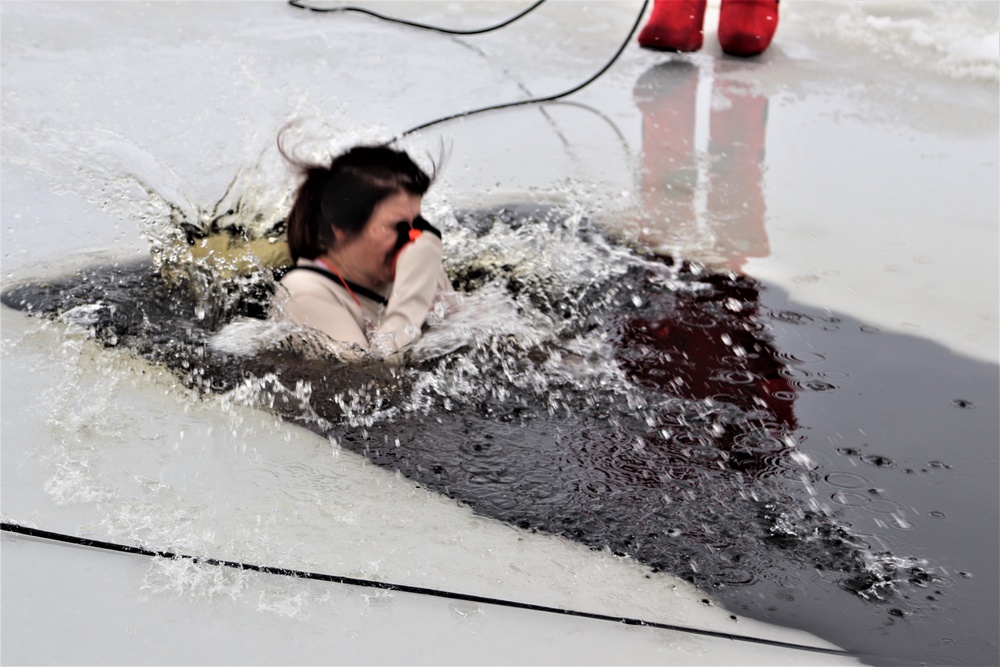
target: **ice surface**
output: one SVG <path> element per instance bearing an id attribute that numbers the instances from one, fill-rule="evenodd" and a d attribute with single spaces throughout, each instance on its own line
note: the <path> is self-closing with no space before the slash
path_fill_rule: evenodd
<path id="1" fill-rule="evenodd" d="M 703 53 L 680 57 L 629 49 L 605 78 L 573 98 L 579 104 L 489 114 L 443 126 L 405 141 L 418 157 L 438 154 L 442 141 L 452 154 L 427 206 L 440 211 L 510 201 L 565 201 L 656 247 L 765 279 L 814 307 L 848 314 L 876 328 L 912 334 L 987 363 L 997 363 L 998 251 L 997 87 L 1000 76 L 997 6 L 992 2 L 785 2 L 776 42 L 760 60 L 734 61 L 722 56 L 714 39 L 719 3 L 711 2 Z M 205 223 L 243 202 L 268 226 L 279 214 L 294 183 L 272 148 L 278 129 L 299 117 L 316 156 L 361 140 L 385 139 L 405 128 L 458 110 L 565 89 L 597 69 L 618 44 L 640 3 L 553 3 L 504 31 L 479 38 L 453 39 L 384 25 L 363 17 L 319 16 L 271 3 L 2 3 L 2 283 L 96 263 L 96 259 L 143 257 L 179 219 Z M 702 608 L 697 590 L 668 589 L 634 564 L 484 520 L 301 431 L 231 404 L 201 403 L 161 370 L 94 347 L 84 334 L 93 313 L 76 312 L 68 329 L 23 321 L 6 309 L 3 314 L 3 517 L 70 532 L 246 555 L 445 587 L 458 581 L 481 592 L 729 628 L 728 614 Z M 170 595 L 211 598 L 210 606 L 252 598 L 279 619 L 313 616 L 308 628 L 266 621 L 264 633 L 280 646 L 287 627 L 318 637 L 325 614 L 370 613 L 371 624 L 340 623 L 345 633 L 393 644 L 376 629 L 391 622 L 393 602 L 328 601 L 262 582 L 156 564 L 131 575 L 106 613 L 120 619 L 136 614 L 136 582 L 144 581 L 154 605 L 169 606 Z M 639 80 L 687 85 L 671 104 L 692 116 L 688 195 L 681 208 L 644 185 L 645 157 L 657 154 L 643 125 L 658 113 L 640 108 Z M 567 641 L 551 654 L 491 653 L 508 660 L 729 660 L 708 646 L 612 630 L 617 653 L 604 657 Z M 45 619 L 24 615 L 11 642 L 8 582 L 42 579 L 41 561 L 19 557 L 4 537 L 4 654 L 29 661 Z M 431 22 L 481 25 L 510 14 L 511 3 L 377 2 L 380 11 Z M 721 134 L 712 113 L 764 109 L 764 139 Z M 456 653 L 424 653 L 442 660 L 489 660 L 468 647 L 482 627 L 457 611 Z M 719 176 L 739 158 L 741 145 L 763 150 L 747 177 Z M 494 645 L 507 646 L 505 625 L 490 610 L 483 613 Z M 295 527 L 334 524 L 329 540 Z M 404 618 L 419 628 L 421 610 L 407 609 Z M 161 617 L 185 624 L 186 612 L 174 610 Z M 260 492 L 259 504 L 226 504 Z M 592 629 L 553 629 L 563 639 Z M 243 608 L 235 624 L 259 622 Z M 451 341 L 439 337 L 426 343 L 446 351 Z M 301 485 L 287 487 L 285 474 L 301 475 Z M 377 659 L 359 649 L 345 660 Z M 47 599 L 59 604 L 68 596 L 55 589 Z M 771 630 L 741 619 L 739 629 Z M 326 662 L 329 652 L 301 657 Z M 687 64 L 663 73 L 663 62 Z M 189 462 L 208 459 L 204 473 Z"/>

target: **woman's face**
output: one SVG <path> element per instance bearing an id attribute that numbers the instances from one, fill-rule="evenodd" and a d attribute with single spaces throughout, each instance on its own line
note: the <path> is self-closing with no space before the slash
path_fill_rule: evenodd
<path id="1" fill-rule="evenodd" d="M 383 200 L 376 206 L 361 233 L 340 243 L 339 261 L 344 272 L 350 274 L 352 279 L 364 285 L 377 289 L 393 281 L 393 270 L 394 250 L 398 237 L 397 224 L 405 221 L 409 226 L 420 214 L 422 197 L 403 191 L 399 191 Z"/>

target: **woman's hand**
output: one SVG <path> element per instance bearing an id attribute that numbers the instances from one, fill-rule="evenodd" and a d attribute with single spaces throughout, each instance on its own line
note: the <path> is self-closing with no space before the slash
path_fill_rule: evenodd
<path id="1" fill-rule="evenodd" d="M 421 216 L 418 215 L 414 220 L 412 226 L 405 221 L 401 221 L 396 224 L 396 228 L 398 237 L 394 247 L 393 270 L 393 278 L 395 279 L 396 268 L 401 252 L 410 244 L 426 232 L 441 238 L 441 232 Z"/>

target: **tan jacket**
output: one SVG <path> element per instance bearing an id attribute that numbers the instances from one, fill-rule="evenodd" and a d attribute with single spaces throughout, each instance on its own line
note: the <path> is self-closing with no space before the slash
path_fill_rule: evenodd
<path id="1" fill-rule="evenodd" d="M 395 280 L 383 295 L 389 300 L 386 306 L 355 292 L 358 304 L 341 282 L 312 271 L 290 271 L 280 282 L 272 304 L 295 322 L 321 331 L 334 340 L 356 346 L 346 357 L 360 356 L 358 348 L 388 356 L 405 348 L 419 337 L 435 296 L 440 291 L 451 291 L 451 285 L 443 269 L 441 240 L 431 233 L 424 233 L 415 241 L 404 248 L 397 259 Z M 324 268 L 320 262 L 299 258 L 297 265 Z"/>

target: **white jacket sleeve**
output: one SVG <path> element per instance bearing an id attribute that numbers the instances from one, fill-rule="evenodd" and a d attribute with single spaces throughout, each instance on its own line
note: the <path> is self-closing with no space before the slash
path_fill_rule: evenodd
<path id="1" fill-rule="evenodd" d="M 369 341 L 372 347 L 387 355 L 397 352 L 412 343 L 419 335 L 430 310 L 436 293 L 442 285 L 442 244 L 438 237 L 430 233 L 423 233 L 413 242 L 403 248 L 397 260 L 395 278 L 392 291 L 388 298 L 388 303 L 378 325 L 372 333 Z"/>

